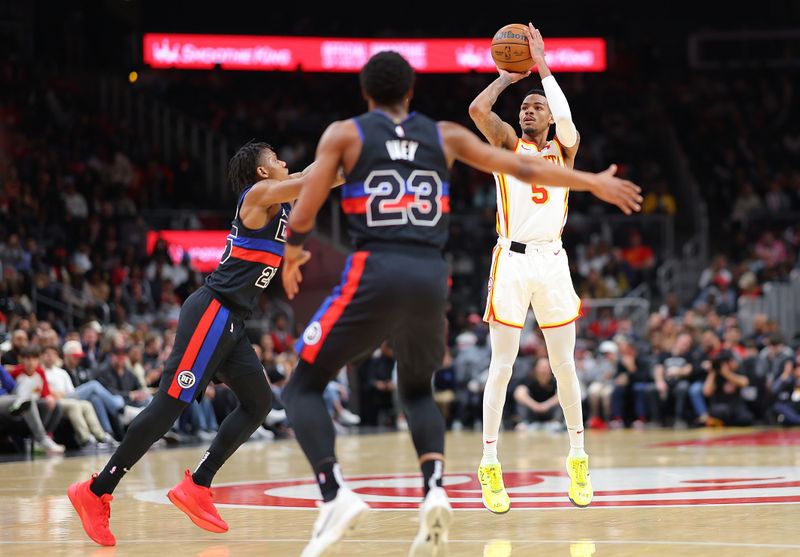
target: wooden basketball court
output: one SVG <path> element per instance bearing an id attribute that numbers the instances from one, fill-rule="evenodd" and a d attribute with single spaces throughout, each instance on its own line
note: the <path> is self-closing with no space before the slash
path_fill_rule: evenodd
<path id="1" fill-rule="evenodd" d="M 456 510 L 448 556 L 500 557 L 537 555 L 587 557 L 722 555 L 726 557 L 800 555 L 800 451 L 800 431 L 760 429 L 722 430 L 589 432 L 587 441 L 596 496 L 592 508 L 575 509 L 566 501 L 566 433 L 505 432 L 498 446 L 513 503 L 511 513 L 496 516 L 483 509 L 474 473 L 481 454 L 480 434 L 467 432 L 448 434 L 446 487 Z M 247 443 L 223 468 L 217 478 L 216 499 L 232 530 L 219 536 L 196 528 L 182 513 L 167 503 L 165 494 L 202 455 L 204 447 L 152 450 L 127 476 L 115 494 L 110 523 L 119 545 L 103 549 L 86 538 L 64 492 L 70 483 L 86 478 L 102 466 L 109 454 L 0 464 L 0 556 L 104 556 L 121 555 L 222 557 L 244 555 L 296 556 L 302 550 L 316 515 L 312 502 L 319 494 L 295 440 L 266 443 Z M 405 556 L 417 527 L 415 508 L 421 485 L 409 436 L 403 433 L 339 437 L 338 452 L 347 481 L 375 508 L 366 524 L 340 548 L 339 556 Z"/>

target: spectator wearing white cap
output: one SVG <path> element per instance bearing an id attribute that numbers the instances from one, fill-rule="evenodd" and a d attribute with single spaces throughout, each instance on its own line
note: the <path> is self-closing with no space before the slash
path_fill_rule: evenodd
<path id="1" fill-rule="evenodd" d="M 122 429 L 118 416 L 125 406 L 125 400 L 121 395 L 113 394 L 98 381 L 94 377 L 93 369 L 86 365 L 87 361 L 81 343 L 76 340 L 69 340 L 63 346 L 63 365 L 75 388 L 73 396 L 78 399 L 90 402 L 103 430 L 108 433 L 121 435 Z"/>
<path id="2" fill-rule="evenodd" d="M 63 368 L 59 367 L 59 356 L 57 348 L 49 346 L 43 349 L 41 358 L 44 371 L 51 393 L 61 405 L 67 418 L 73 427 L 77 443 L 81 448 L 93 445 L 100 447 L 109 447 L 113 445 L 113 436 L 102 428 L 92 404 L 75 396 L 75 388 L 69 375 Z"/>
<path id="3" fill-rule="evenodd" d="M 589 411 L 588 427 L 595 429 L 605 429 L 611 416 L 611 400 L 614 389 L 614 378 L 618 364 L 618 347 L 614 341 L 607 340 L 600 343 L 598 350 L 598 357 L 593 370 L 594 380 L 588 385 Z"/>

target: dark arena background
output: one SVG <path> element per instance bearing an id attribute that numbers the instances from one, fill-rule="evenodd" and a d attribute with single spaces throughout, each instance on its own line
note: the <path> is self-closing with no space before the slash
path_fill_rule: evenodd
<path id="1" fill-rule="evenodd" d="M 629 216 L 586 192 L 572 192 L 562 240 L 580 306 L 575 357 L 594 495 L 589 508 L 575 508 L 566 495 L 570 480 L 563 463 L 570 446 L 543 335 L 530 307 L 507 391 L 498 450 L 512 507 L 508 514 L 491 514 L 484 506 L 476 473 L 482 457 L 483 397 L 493 354 L 484 316 L 498 232 L 498 190 L 493 176 L 456 162 L 449 183 L 448 297 L 445 357 L 432 380 L 433 396 L 447 423 L 444 487 L 454 511 L 447 556 L 790 556 L 800 552 L 800 309 L 800 3 L 788 0 L 748 4 L 717 2 L 543 2 L 522 6 L 380 3 L 353 6 L 307 3 L 0 0 L 0 555 L 87 555 L 298 556 L 311 536 L 321 491 L 297 441 L 281 396 L 298 363 L 296 340 L 309 340 L 314 313 L 340 281 L 352 244 L 348 235 L 346 190 L 334 190 L 318 214 L 299 296 L 289 301 L 277 273 L 245 321 L 246 334 L 270 381 L 274 405 L 262 424 L 220 470 L 213 482 L 214 502 L 231 529 L 222 535 L 199 529 L 170 503 L 166 494 L 201 457 L 238 400 L 224 383 L 212 382 L 126 476 L 115 494 L 110 524 L 117 545 L 101 548 L 86 536 L 67 496 L 67 487 L 103 469 L 135 417 L 153 400 L 175 339 L 181 305 L 220 264 L 238 201 L 228 182 L 228 161 L 247 141 L 267 141 L 292 173 L 312 164 L 321 134 L 330 123 L 366 112 L 357 74 L 374 52 L 399 51 L 417 71 L 411 110 L 476 129 L 469 105 L 498 75 L 489 51 L 493 34 L 506 24 L 532 22 L 543 35 L 548 65 L 565 95 L 581 140 L 574 168 L 597 173 L 616 163 L 618 175 L 642 186 L 642 211 Z M 407 555 L 418 528 L 423 490 L 400 395 L 392 343 L 386 341 L 341 369 L 324 390 L 345 482 L 373 509 L 331 556 Z M 536 70 L 501 94 L 492 109 L 518 133 L 519 102 L 540 80 Z"/>

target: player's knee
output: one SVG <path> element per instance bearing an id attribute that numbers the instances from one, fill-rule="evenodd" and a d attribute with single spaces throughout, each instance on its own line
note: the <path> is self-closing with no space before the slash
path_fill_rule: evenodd
<path id="1" fill-rule="evenodd" d="M 270 386 L 268 384 L 263 391 L 258 404 L 253 413 L 255 414 L 259 424 L 263 423 L 272 408 L 273 396 Z"/>
<path id="2" fill-rule="evenodd" d="M 490 364 L 488 381 L 496 380 L 505 381 L 509 381 L 512 375 L 513 368 L 512 364 L 508 363 L 496 364 L 494 361 Z"/>
<path id="3" fill-rule="evenodd" d="M 555 364 L 551 364 L 553 373 L 557 379 L 564 377 L 570 377 L 576 374 L 575 365 L 574 360 L 570 359 L 561 363 Z"/>
<path id="4" fill-rule="evenodd" d="M 399 394 L 400 392 L 400 398 L 404 405 L 413 404 L 420 400 L 424 400 L 428 398 L 433 399 L 433 389 L 430 381 L 426 382 L 414 381 L 401 384 Z"/>
<path id="5" fill-rule="evenodd" d="M 281 392 L 281 399 L 286 409 L 289 413 L 293 407 L 295 402 L 296 402 L 298 390 L 296 382 L 292 380 L 294 378 L 291 378 Z"/>

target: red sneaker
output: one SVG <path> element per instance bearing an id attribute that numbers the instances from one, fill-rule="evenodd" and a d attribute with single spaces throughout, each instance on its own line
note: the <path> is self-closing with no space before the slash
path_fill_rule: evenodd
<path id="1" fill-rule="evenodd" d="M 115 546 L 116 540 L 109 528 L 110 506 L 113 496 L 109 494 L 105 494 L 99 497 L 92 492 L 89 487 L 97 476 L 95 473 L 90 480 L 73 484 L 68 489 L 68 497 L 79 516 L 84 530 L 89 537 L 98 544 L 105 546 Z"/>
<path id="2" fill-rule="evenodd" d="M 228 525 L 219 515 L 213 503 L 212 489 L 194 483 L 191 472 L 187 469 L 183 480 L 168 492 L 168 497 L 172 503 L 187 515 L 194 524 L 206 530 L 217 533 L 223 533 L 228 531 Z"/>
<path id="3" fill-rule="evenodd" d="M 608 429 L 608 427 L 604 420 L 598 416 L 594 416 L 589 420 L 587 425 L 591 429 L 601 430 Z"/>

